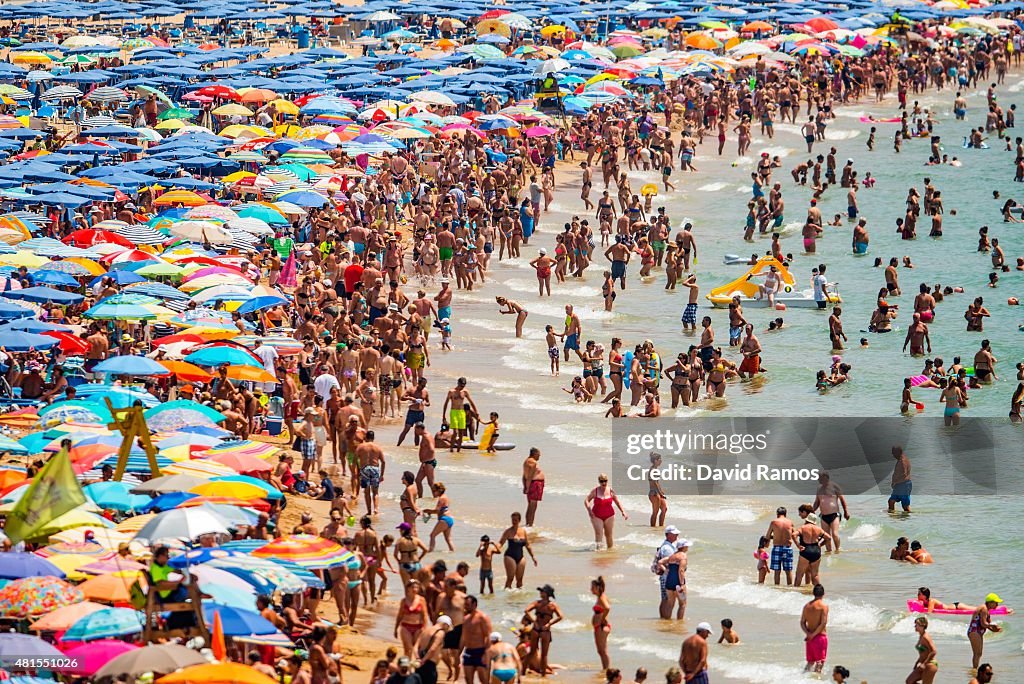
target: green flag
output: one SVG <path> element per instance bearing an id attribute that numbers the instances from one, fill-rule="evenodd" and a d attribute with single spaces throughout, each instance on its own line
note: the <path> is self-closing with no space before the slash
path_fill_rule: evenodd
<path id="1" fill-rule="evenodd" d="M 5 532 L 13 544 L 32 537 L 35 533 L 53 520 L 84 503 L 86 499 L 72 467 L 67 449 L 62 449 L 39 472 L 13 510 L 8 514 Z"/>

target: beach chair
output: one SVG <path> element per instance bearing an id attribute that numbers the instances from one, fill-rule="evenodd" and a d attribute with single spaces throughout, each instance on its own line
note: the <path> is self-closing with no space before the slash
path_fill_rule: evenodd
<path id="1" fill-rule="evenodd" d="M 210 643 L 210 635 L 205 623 L 202 607 L 202 596 L 195 581 L 185 585 L 188 595 L 188 600 L 183 602 L 169 603 L 161 603 L 158 599 L 158 592 L 152 588 L 154 583 L 148 571 L 139 571 L 145 578 L 145 585 L 149 590 L 144 590 L 140 581 L 132 588 L 133 602 L 141 599 L 141 593 L 145 593 L 144 606 L 145 620 L 143 634 L 143 642 L 150 643 L 157 638 L 189 637 L 197 634 L 203 637 L 206 643 Z M 179 616 L 193 614 L 195 625 L 179 626 L 174 623 L 181 621 Z M 161 616 L 166 613 L 170 615 L 165 619 Z M 137 592 L 135 586 L 140 587 Z"/>
<path id="2" fill-rule="evenodd" d="M 348 27 L 343 24 L 332 24 L 328 27 L 327 42 L 329 45 L 336 41 L 339 46 L 344 46 L 345 44 L 344 38 L 348 31 Z"/>

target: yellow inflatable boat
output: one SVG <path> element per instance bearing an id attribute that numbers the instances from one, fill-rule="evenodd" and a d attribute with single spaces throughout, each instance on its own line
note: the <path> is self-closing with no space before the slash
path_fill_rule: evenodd
<path id="1" fill-rule="evenodd" d="M 813 297 L 813 288 L 798 289 L 794 277 L 783 264 L 773 257 L 767 256 L 761 258 L 741 277 L 725 285 L 712 289 L 705 297 L 717 308 L 727 308 L 735 295 L 740 296 L 743 306 L 756 308 L 768 306 L 768 300 L 764 293 L 764 279 L 772 266 L 776 268 L 781 285 L 774 298 L 777 304 L 784 304 L 787 308 L 815 308 L 817 305 Z M 842 301 L 833 282 L 828 284 L 828 301 L 832 304 L 838 304 Z"/>

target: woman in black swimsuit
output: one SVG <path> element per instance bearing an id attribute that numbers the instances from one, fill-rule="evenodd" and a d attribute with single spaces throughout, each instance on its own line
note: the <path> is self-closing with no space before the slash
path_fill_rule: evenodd
<path id="1" fill-rule="evenodd" d="M 511 526 L 504 531 L 498 543 L 499 549 L 504 547 L 504 562 L 506 573 L 506 581 L 505 588 L 510 590 L 514 578 L 517 588 L 522 588 L 526 565 L 523 551 L 526 550 L 536 567 L 537 561 L 529 542 L 528 535 L 525 529 L 521 527 L 521 514 L 515 511 L 511 516 Z"/>
<path id="2" fill-rule="evenodd" d="M 808 504 L 803 504 L 798 508 L 800 517 L 804 519 L 804 523 L 797 531 L 797 543 L 799 550 L 799 559 L 796 570 L 795 586 L 800 586 L 804 577 L 811 586 L 819 584 L 819 570 L 821 555 L 821 546 L 822 540 L 831 540 L 831 536 L 820 527 L 807 519 L 813 512 L 813 507 Z"/>

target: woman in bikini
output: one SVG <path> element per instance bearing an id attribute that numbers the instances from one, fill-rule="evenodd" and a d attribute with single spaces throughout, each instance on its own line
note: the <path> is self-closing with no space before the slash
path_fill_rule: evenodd
<path id="1" fill-rule="evenodd" d="M 524 549 L 528 554 L 536 567 L 537 561 L 530 545 L 528 535 L 525 528 L 521 527 L 521 514 L 515 511 L 511 516 L 511 526 L 504 531 L 498 543 L 499 550 L 504 547 L 504 555 L 503 559 L 506 572 L 506 579 L 505 588 L 510 590 L 514 579 L 517 588 L 522 588 L 526 564 L 524 556 Z"/>
<path id="2" fill-rule="evenodd" d="M 598 477 L 598 485 L 589 493 L 584 502 L 595 533 L 595 545 L 598 549 L 603 539 L 607 548 L 611 549 L 615 543 L 613 539 L 615 508 L 623 515 L 624 520 L 628 520 L 628 516 L 623 509 L 614 491 L 609 485 L 608 476 L 602 473 Z"/>
<path id="3" fill-rule="evenodd" d="M 918 656 L 912 671 L 905 680 L 906 684 L 932 684 L 938 671 L 937 652 L 934 642 L 927 632 L 928 620 L 925 616 L 920 616 L 914 622 L 915 631 L 920 636 L 915 646 Z"/>
<path id="4" fill-rule="evenodd" d="M 610 659 L 608 654 L 607 643 L 611 628 L 608 618 L 611 606 L 608 598 L 605 592 L 606 588 L 604 577 L 599 576 L 592 581 L 590 587 L 591 592 L 596 598 L 593 608 L 592 623 L 596 649 L 601 662 L 602 670 L 607 670 L 610 666 Z"/>
<path id="5" fill-rule="evenodd" d="M 363 416 L 364 424 L 369 426 L 374 410 L 375 399 L 374 395 L 378 390 L 376 378 L 376 369 L 368 368 L 363 373 L 363 378 L 356 389 L 356 394 L 359 398 L 360 406 Z"/>
<path id="6" fill-rule="evenodd" d="M 622 345 L 621 338 L 612 338 L 609 353 L 609 366 L 608 377 L 612 384 L 612 390 L 603 398 L 602 403 L 607 403 L 614 399 L 620 399 L 623 387 L 624 358 L 619 349 Z"/>
<path id="7" fill-rule="evenodd" d="M 446 492 L 445 484 L 436 481 L 431 487 L 432 492 L 436 500 L 434 508 L 422 510 L 424 514 L 436 514 L 439 518 L 430 534 L 428 552 L 434 552 L 437 536 L 442 535 L 450 551 L 455 551 L 451 538 L 451 530 L 454 525 L 454 520 L 450 513 L 450 502 Z"/>
<path id="8" fill-rule="evenodd" d="M 341 544 L 352 556 L 342 568 L 344 572 L 344 578 L 347 583 L 345 587 L 339 589 L 347 592 L 347 603 L 348 623 L 350 627 L 354 626 L 361 590 L 368 573 L 368 565 L 363 554 L 356 546 L 353 538 L 346 537 L 341 540 Z"/>
<path id="9" fill-rule="evenodd" d="M 411 525 L 403 522 L 398 527 L 401 535 L 395 545 L 394 556 L 399 565 L 400 576 L 404 585 L 415 578 L 422 568 L 421 561 L 427 552 L 427 548 L 419 538 L 415 536 Z"/>
<path id="10" fill-rule="evenodd" d="M 726 368 L 719 357 L 715 363 L 707 374 L 706 385 L 706 398 L 714 397 L 719 398 L 724 397 L 726 388 Z"/>
<path id="11" fill-rule="evenodd" d="M 429 624 L 430 620 L 426 601 L 420 593 L 421 585 L 417 580 L 410 580 L 405 583 L 405 595 L 401 601 L 397 612 L 394 633 L 394 638 L 400 638 L 405 656 L 411 656 L 420 632 Z"/>
<path id="12" fill-rule="evenodd" d="M 550 585 L 545 585 L 539 589 L 540 598 L 529 605 L 524 612 L 524 616 L 534 621 L 533 637 L 534 641 L 532 647 L 535 652 L 539 649 L 540 655 L 540 669 L 542 673 L 553 673 L 548 663 L 548 657 L 552 639 L 551 628 L 563 619 L 563 615 L 558 605 L 554 602 L 555 594 L 554 588 Z"/>
<path id="13" fill-rule="evenodd" d="M 641 237 L 637 243 L 637 249 L 634 251 L 639 255 L 641 262 L 640 277 L 649 277 L 656 260 L 653 248 L 651 247 L 647 237 Z"/>
<path id="14" fill-rule="evenodd" d="M 667 498 L 661 485 L 659 476 L 656 474 L 656 470 L 660 468 L 662 463 L 662 458 L 660 454 L 652 452 L 650 455 L 651 470 L 648 474 L 649 490 L 648 496 L 651 506 L 650 527 L 659 527 L 664 526 L 667 513 Z"/>
<path id="15" fill-rule="evenodd" d="M 681 402 L 683 406 L 689 406 L 691 402 L 690 368 L 687 355 L 681 352 L 677 357 L 676 363 L 662 370 L 663 376 L 671 381 L 671 408 L 676 409 Z"/>
<path id="16" fill-rule="evenodd" d="M 418 494 L 415 482 L 415 475 L 410 471 L 405 471 L 402 476 L 402 481 L 404 489 L 400 497 L 400 509 L 402 513 L 404 522 L 409 525 L 414 532 L 415 530 L 415 523 L 421 511 L 418 508 L 415 502 Z"/>

